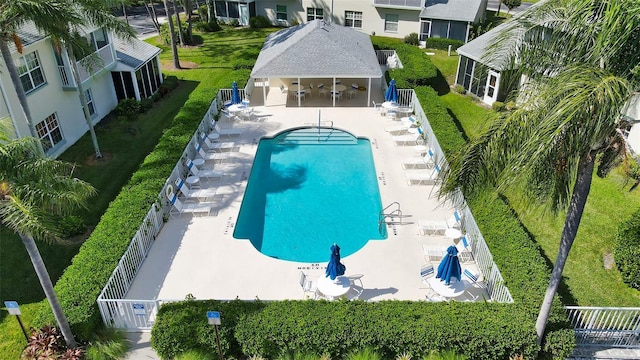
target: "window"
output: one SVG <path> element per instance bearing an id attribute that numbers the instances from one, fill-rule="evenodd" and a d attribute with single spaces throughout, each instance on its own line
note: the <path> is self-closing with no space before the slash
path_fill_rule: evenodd
<path id="1" fill-rule="evenodd" d="M 107 35 L 104 29 L 103 30 L 102 28 L 95 31 L 90 34 L 91 42 L 94 46 L 95 50 L 98 50 L 104 47 L 109 44 L 109 40 Z"/>
<path id="2" fill-rule="evenodd" d="M 321 8 L 307 8 L 307 21 L 312 21 L 318 19 L 323 19 L 323 9 Z"/>
<path id="3" fill-rule="evenodd" d="M 19 60 L 18 71 L 25 93 L 28 93 L 41 86 L 45 83 L 44 77 L 37 53 L 38 52 L 33 52 L 23 56 Z"/>
<path id="4" fill-rule="evenodd" d="M 85 96 L 87 104 L 89 111 L 89 113 L 93 118 L 96 113 L 95 106 L 93 100 L 91 89 L 86 89 L 85 92 Z"/>
<path id="5" fill-rule="evenodd" d="M 362 28 L 362 12 L 352 11 L 345 11 L 345 25 L 346 27 L 357 28 Z"/>
<path id="6" fill-rule="evenodd" d="M 62 135 L 57 118 L 56 114 L 54 113 L 49 116 L 43 121 L 39 123 L 35 126 L 37 133 L 42 143 L 44 150 L 46 151 L 50 149 L 57 144 L 63 139 Z"/>
<path id="7" fill-rule="evenodd" d="M 385 19 L 385 32 L 390 32 L 397 33 L 398 29 L 398 25 L 399 17 L 397 14 L 386 14 Z"/>
<path id="8" fill-rule="evenodd" d="M 276 19 L 282 21 L 287 21 L 287 9 L 286 5 L 276 5 Z"/>
<path id="9" fill-rule="evenodd" d="M 219 17 L 228 17 L 226 2 L 224 1 L 215 1 L 215 8 L 216 16 Z"/>

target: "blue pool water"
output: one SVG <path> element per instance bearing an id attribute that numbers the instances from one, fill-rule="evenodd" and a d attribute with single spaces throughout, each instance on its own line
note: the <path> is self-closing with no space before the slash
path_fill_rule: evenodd
<path id="1" fill-rule="evenodd" d="M 336 243 L 340 246 L 342 258 L 354 253 L 372 239 L 386 239 L 385 226 L 380 233 L 378 226 L 378 215 L 382 207 L 370 143 L 367 139 L 357 139 L 348 133 L 332 129 L 323 129 L 320 137 L 317 129 L 300 129 L 283 133 L 271 139 L 262 139 L 259 144 L 234 233 L 235 239 L 249 239 L 256 249 L 268 256 L 285 260 L 301 262 L 324 262 L 329 260 L 331 244 Z"/>

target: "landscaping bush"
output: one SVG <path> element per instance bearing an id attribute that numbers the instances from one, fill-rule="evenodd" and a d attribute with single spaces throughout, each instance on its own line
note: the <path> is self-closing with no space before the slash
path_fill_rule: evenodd
<path id="1" fill-rule="evenodd" d="M 256 16 L 249 19 L 249 26 L 254 29 L 261 28 L 266 28 L 271 26 L 271 24 L 269 20 L 264 16 L 260 15 Z"/>
<path id="2" fill-rule="evenodd" d="M 435 86 L 438 76 L 438 72 L 436 67 L 431 62 L 428 57 L 424 55 L 423 51 L 417 47 L 406 44 L 399 39 L 382 38 L 373 36 L 372 41 L 376 49 L 394 49 L 396 52 L 404 68 L 393 69 L 389 70 L 388 74 L 390 78 L 394 78 L 399 89 L 406 88 L 414 88 L 426 85 L 431 86 Z"/>
<path id="3" fill-rule="evenodd" d="M 623 281 L 628 285 L 633 288 L 640 290 L 640 208 L 628 219 L 619 225 L 616 237 L 616 242 L 614 246 L 614 257 L 616 265 L 621 274 Z"/>
<path id="4" fill-rule="evenodd" d="M 136 99 L 132 98 L 128 98 L 120 101 L 114 111 L 117 115 L 124 116 L 128 118 L 132 118 L 136 116 L 136 115 L 140 113 L 140 103 Z"/>
<path id="5" fill-rule="evenodd" d="M 497 112 L 501 112 L 505 110 L 506 108 L 506 107 L 504 103 L 499 101 L 495 101 L 492 105 L 492 110 L 493 110 Z"/>
<path id="6" fill-rule="evenodd" d="M 62 239 L 68 239 L 74 236 L 82 234 L 87 230 L 87 226 L 84 221 L 80 216 L 72 215 L 67 215 L 60 219 L 59 223 L 60 233 Z"/>
<path id="7" fill-rule="evenodd" d="M 418 34 L 414 32 L 409 34 L 404 37 L 404 41 L 405 43 L 410 45 L 417 46 L 419 45 L 419 38 Z"/>
<path id="8" fill-rule="evenodd" d="M 455 92 L 459 94 L 464 95 L 466 94 L 466 90 L 464 86 L 462 85 L 455 85 L 453 88 Z"/>
<path id="9" fill-rule="evenodd" d="M 208 23 L 210 19 L 208 17 L 208 8 L 206 5 L 202 5 L 198 7 L 197 12 L 198 16 L 201 21 L 201 22 Z"/>
<path id="10" fill-rule="evenodd" d="M 445 38 L 428 38 L 426 41 L 426 48 L 445 50 L 448 50 L 449 46 L 451 45 L 452 50 L 457 50 L 460 46 L 464 45 L 464 42 L 457 40 Z"/>
<path id="11" fill-rule="evenodd" d="M 200 21 L 195 23 L 194 27 L 197 31 L 204 32 L 214 32 L 221 31 L 222 29 L 216 20 L 217 19 L 212 19 L 212 21 L 208 22 L 204 21 Z"/>

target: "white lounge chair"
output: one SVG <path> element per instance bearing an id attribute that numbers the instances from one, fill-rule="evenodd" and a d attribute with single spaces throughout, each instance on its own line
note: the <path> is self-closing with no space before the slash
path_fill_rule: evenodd
<path id="1" fill-rule="evenodd" d="M 212 169 L 204 169 L 200 170 L 190 159 L 187 159 L 186 164 L 188 168 L 193 175 L 198 177 L 201 178 L 221 178 L 221 177 L 226 174 L 224 172 Z"/>
<path id="2" fill-rule="evenodd" d="M 201 145 L 200 144 L 196 142 L 194 145 L 196 152 L 203 160 L 208 161 L 223 161 L 227 160 L 231 158 L 230 153 L 231 152 L 213 152 L 209 153 L 205 152 Z"/>
<path id="3" fill-rule="evenodd" d="M 167 196 L 172 206 L 169 213 L 171 217 L 178 217 L 184 213 L 199 214 L 206 216 L 210 216 L 212 208 L 212 203 L 202 202 L 199 203 L 195 202 L 185 202 L 184 204 L 179 200 L 177 196 L 173 191 L 172 185 L 167 185 Z"/>
<path id="4" fill-rule="evenodd" d="M 212 200 L 216 195 L 217 188 L 193 189 L 189 189 L 185 182 L 182 178 L 177 178 L 174 182 L 178 191 L 184 195 L 188 199 L 193 198 L 198 200 L 203 199 L 204 201 L 208 200 Z"/>
<path id="5" fill-rule="evenodd" d="M 445 247 L 436 247 L 425 244 L 423 244 L 423 255 L 425 259 L 425 261 L 430 262 L 432 262 L 441 261 L 443 257 L 447 254 L 447 251 Z"/>
<path id="6" fill-rule="evenodd" d="M 228 136 L 228 137 L 240 135 L 242 133 L 242 129 L 230 127 L 226 127 L 224 128 L 220 126 L 218 122 L 216 122 L 214 126 L 215 131 L 222 136 Z"/>
<path id="7" fill-rule="evenodd" d="M 309 279 L 307 275 L 304 272 L 300 271 L 300 275 L 299 282 L 302 289 L 304 293 L 303 295 L 307 298 L 311 295 L 311 298 L 316 299 L 317 297 L 317 287 L 315 282 Z"/>
<path id="8" fill-rule="evenodd" d="M 433 235 L 444 234 L 445 231 L 450 228 L 460 229 L 462 226 L 462 219 L 460 213 L 456 209 L 452 215 L 450 219 L 438 220 L 419 220 L 417 221 L 419 233 L 423 235 Z"/>
<path id="9" fill-rule="evenodd" d="M 207 134 L 202 133 L 201 138 L 202 143 L 206 146 L 208 152 L 231 151 L 234 147 L 238 147 L 232 142 L 218 142 L 220 141 L 213 142 L 208 138 Z"/>
<path id="10" fill-rule="evenodd" d="M 434 155 L 433 149 L 429 148 L 426 152 L 419 156 L 414 156 L 406 159 L 402 162 L 401 166 L 405 169 L 424 169 L 431 168 L 435 166 Z"/>
<path id="11" fill-rule="evenodd" d="M 435 165 L 433 170 L 424 169 L 426 170 L 414 170 L 405 172 L 406 177 L 409 185 L 434 185 L 440 182 L 440 169 L 439 165 Z"/>
<path id="12" fill-rule="evenodd" d="M 392 141 L 393 141 L 395 145 L 399 146 L 404 145 L 419 145 L 423 141 L 421 128 L 418 127 L 415 134 L 411 134 L 395 136 L 392 137 Z"/>

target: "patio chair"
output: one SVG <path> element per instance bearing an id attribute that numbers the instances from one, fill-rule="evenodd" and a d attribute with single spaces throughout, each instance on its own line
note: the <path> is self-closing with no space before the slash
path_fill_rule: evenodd
<path id="1" fill-rule="evenodd" d="M 396 146 L 414 145 L 418 145 L 423 142 L 422 135 L 422 130 L 419 128 L 415 128 L 417 129 L 415 134 L 411 134 L 394 136 L 393 135 L 392 140 Z"/>
<path id="2" fill-rule="evenodd" d="M 236 120 L 238 119 L 236 115 L 234 114 L 233 116 L 228 110 L 224 109 L 221 109 L 220 113 L 221 115 L 221 117 L 225 118 L 228 120 Z"/>
<path id="3" fill-rule="evenodd" d="M 287 88 L 283 85 L 281 83 L 280 88 L 281 94 L 284 95 L 286 94 L 288 97 L 288 88 Z"/>
<path id="4" fill-rule="evenodd" d="M 193 175 L 198 177 L 201 178 L 221 178 L 221 177 L 226 174 L 224 172 L 212 169 L 205 169 L 201 170 L 189 159 L 188 158 L 186 163 L 189 170 Z"/>
<path id="5" fill-rule="evenodd" d="M 302 100 L 306 99 L 306 91 L 304 90 L 299 90 L 299 91 L 295 93 L 294 97 L 296 100 L 300 99 Z"/>
<path id="6" fill-rule="evenodd" d="M 433 264 L 425 264 L 421 266 L 420 271 L 420 277 L 423 282 L 426 282 L 427 279 L 433 277 L 435 274 L 435 270 Z"/>
<path id="7" fill-rule="evenodd" d="M 339 101 L 342 97 L 342 93 L 338 91 L 331 91 L 331 95 L 333 99 L 334 98 Z"/>
<path id="8" fill-rule="evenodd" d="M 207 216 L 211 214 L 212 207 L 212 203 L 203 202 L 199 203 L 195 202 L 185 202 L 184 204 L 179 200 L 177 196 L 173 191 L 172 185 L 167 185 L 166 194 L 172 206 L 168 214 L 172 217 L 180 217 L 183 213 L 200 214 Z"/>
<path id="9" fill-rule="evenodd" d="M 348 94 L 350 98 L 357 95 L 359 91 L 359 86 L 357 83 L 353 83 L 349 89 L 347 91 L 347 96 Z"/>
<path id="10" fill-rule="evenodd" d="M 307 299 L 311 293 L 313 299 L 317 299 L 317 290 L 316 283 L 309 279 L 307 275 L 304 272 L 300 271 L 299 283 L 303 291 L 303 297 L 304 295 Z"/>
<path id="11" fill-rule="evenodd" d="M 322 83 L 319 83 L 317 86 L 319 96 L 320 94 L 324 95 L 326 97 L 329 93 L 329 92 L 324 86 Z"/>
<path id="12" fill-rule="evenodd" d="M 418 220 L 417 222 L 420 235 L 433 235 L 444 234 L 445 231 L 450 228 L 458 229 L 462 229 L 462 218 L 458 210 L 454 210 L 453 214 L 449 219 L 441 220 Z"/>
<path id="13" fill-rule="evenodd" d="M 434 152 L 432 148 L 428 148 L 427 152 L 423 153 L 419 156 L 414 156 L 403 160 L 402 165 L 403 169 L 418 169 L 433 168 L 435 165 L 434 156 Z"/>
<path id="14" fill-rule="evenodd" d="M 253 117 L 254 111 L 254 109 L 249 107 L 239 113 L 238 116 L 243 120 L 251 121 Z"/>
<path id="15" fill-rule="evenodd" d="M 462 262 L 467 262 L 474 261 L 473 254 L 471 250 L 471 247 L 468 238 L 470 235 L 468 234 L 464 234 L 460 239 L 458 243 L 457 242 L 456 247 L 458 250 L 458 257 L 461 263 Z"/>
<path id="16" fill-rule="evenodd" d="M 349 290 L 344 296 L 347 300 L 351 301 L 354 300 L 358 300 L 362 294 L 364 290 L 364 288 L 360 286 L 351 286 Z"/>
<path id="17" fill-rule="evenodd" d="M 313 83 L 309 83 L 308 86 L 309 90 L 307 94 L 310 96 L 308 97 L 312 97 L 313 89 L 314 89 L 314 85 Z"/>
<path id="18" fill-rule="evenodd" d="M 177 178 L 174 182 L 178 191 L 187 199 L 191 199 L 191 198 L 200 200 L 201 199 L 205 200 L 212 199 L 216 196 L 217 189 L 213 188 L 199 189 L 189 189 L 185 182 L 182 178 Z"/>
<path id="19" fill-rule="evenodd" d="M 358 286 L 363 287 L 362 278 L 365 275 L 361 274 L 354 274 L 356 275 L 351 275 L 347 276 L 350 282 L 350 285 L 353 286 Z"/>
<path id="20" fill-rule="evenodd" d="M 242 129 L 230 127 L 222 128 L 217 121 L 214 126 L 215 131 L 222 136 L 224 135 L 225 136 L 230 137 L 239 135 L 243 132 Z"/>
<path id="21" fill-rule="evenodd" d="M 483 289 L 486 287 L 485 284 L 480 281 L 480 274 L 466 267 L 463 271 L 462 276 L 469 280 L 471 284 L 475 287 L 477 287 Z"/>
<path id="22" fill-rule="evenodd" d="M 194 146 L 196 150 L 196 152 L 203 160 L 208 161 L 224 161 L 230 159 L 230 152 L 218 152 L 208 153 L 204 151 L 200 144 L 194 142 Z"/>
<path id="23" fill-rule="evenodd" d="M 441 168 L 436 164 L 433 170 L 424 169 L 426 170 L 415 170 L 404 172 L 407 179 L 408 185 L 436 185 L 441 181 L 440 174 Z"/>
<path id="24" fill-rule="evenodd" d="M 206 147 L 207 148 L 206 152 L 210 152 L 231 151 L 236 145 L 232 142 L 221 142 L 217 141 L 213 142 L 208 138 L 207 134 L 202 133 L 200 137 L 202 142 Z"/>
<path id="25" fill-rule="evenodd" d="M 391 119 L 392 120 L 397 120 L 398 114 L 397 110 L 395 109 L 387 109 L 385 115 L 386 117 Z"/>

